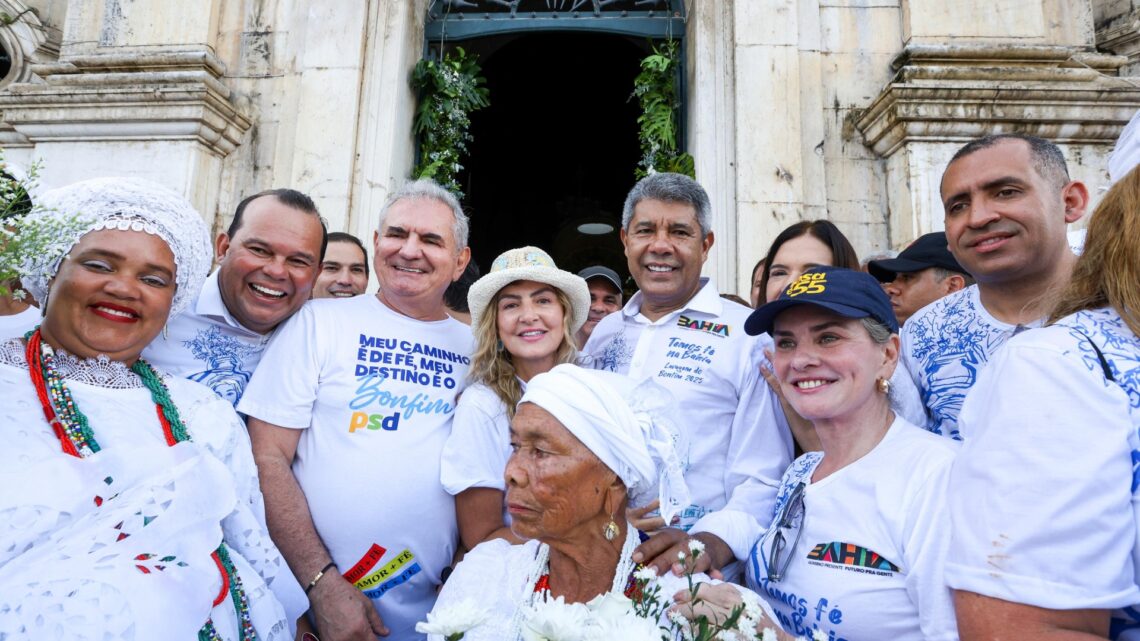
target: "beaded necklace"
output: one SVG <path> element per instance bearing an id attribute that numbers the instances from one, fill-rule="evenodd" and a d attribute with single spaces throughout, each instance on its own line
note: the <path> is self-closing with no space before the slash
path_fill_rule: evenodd
<path id="1" fill-rule="evenodd" d="M 79 408 L 63 380 L 54 367 L 54 350 L 43 341 L 39 327 L 25 335 L 27 341 L 26 354 L 30 377 L 39 399 L 46 420 L 59 440 L 64 453 L 79 458 L 85 458 L 101 450 L 86 416 Z M 169 395 L 169 390 L 151 365 L 140 357 L 130 368 L 150 392 L 168 447 L 191 439 L 177 409 Z M 211 555 L 220 572 L 223 582 L 222 589 L 213 603 L 214 607 L 220 605 L 228 594 L 233 602 L 240 629 L 241 641 L 256 641 L 257 636 L 251 621 L 248 598 L 224 542 Z M 199 641 L 222 641 L 212 622 L 209 618 L 198 634 Z"/>

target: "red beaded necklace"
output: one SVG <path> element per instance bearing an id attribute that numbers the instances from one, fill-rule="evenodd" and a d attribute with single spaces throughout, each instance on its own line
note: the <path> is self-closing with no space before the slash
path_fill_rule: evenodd
<path id="1" fill-rule="evenodd" d="M 42 342 L 42 334 L 38 327 L 27 335 L 26 357 L 29 367 L 29 373 L 45 418 L 60 442 L 62 450 L 65 454 L 79 458 L 90 456 L 101 450 L 86 417 L 75 402 L 69 390 L 54 366 L 54 350 Z M 151 393 L 167 446 L 173 446 L 180 442 L 191 440 L 165 385 L 151 365 L 139 358 L 131 367 Z M 211 555 L 222 578 L 221 590 L 213 602 L 215 608 L 229 595 L 233 601 L 239 623 L 242 641 L 255 641 L 257 637 L 250 618 L 250 610 L 247 596 L 223 542 Z M 210 619 L 198 633 L 199 641 L 220 641 L 220 636 Z"/>

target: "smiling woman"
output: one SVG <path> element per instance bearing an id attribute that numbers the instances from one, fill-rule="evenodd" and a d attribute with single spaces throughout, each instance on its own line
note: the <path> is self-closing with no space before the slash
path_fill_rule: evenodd
<path id="1" fill-rule="evenodd" d="M 441 475 L 446 490 L 456 496 L 456 508 L 462 544 L 469 550 L 482 541 L 500 537 L 517 542 L 518 538 L 509 531 L 503 513 L 504 469 L 510 453 L 508 425 L 528 380 L 563 363 L 576 362 L 578 355 L 573 336 L 586 320 L 591 300 L 585 280 L 557 268 L 548 253 L 532 246 L 507 251 L 494 260 L 490 272 L 471 286 L 468 296 L 473 328 L 477 343 L 470 371 L 471 385 L 464 392 L 457 406 L 451 435 L 444 450 Z"/>
<path id="2" fill-rule="evenodd" d="M 185 199 L 153 183 L 134 179 L 96 179 L 44 194 L 44 205 L 83 222 L 24 267 L 23 283 L 43 305 L 43 324 L 23 338 L 0 343 L 0 387 L 9 400 L 0 411 L 0 429 L 10 436 L 0 451 L 0 485 L 13 490 L 0 494 L 0 540 L 11 542 L 0 550 L 0 612 L 6 612 L 4 631 L 35 639 L 136 638 L 285 639 L 305 599 L 266 532 L 256 473 L 244 427 L 230 406 L 201 385 L 159 373 L 139 355 L 172 315 L 185 307 L 200 287 L 210 263 L 210 244 L 204 222 Z"/>

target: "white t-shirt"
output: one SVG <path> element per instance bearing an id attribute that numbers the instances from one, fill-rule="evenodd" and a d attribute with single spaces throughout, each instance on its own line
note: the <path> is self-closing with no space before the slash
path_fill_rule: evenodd
<path id="1" fill-rule="evenodd" d="M 950 592 L 943 583 L 943 565 L 949 540 L 949 515 L 945 508 L 947 481 L 958 445 L 897 418 L 881 441 L 868 454 L 816 483 L 810 480 L 824 453 L 812 451 L 798 458 L 784 476 L 777 502 L 777 515 L 797 483 L 805 483 L 803 517 L 799 535 L 785 529 L 786 545 L 782 554 L 791 559 L 780 582 L 768 580 L 768 562 L 777 528 L 773 525 L 755 544 L 747 564 L 747 585 L 773 605 L 782 626 L 790 633 L 809 637 L 818 629 L 835 641 L 896 641 L 949 640 L 958 638 Z"/>
<path id="2" fill-rule="evenodd" d="M 954 533 L 945 575 L 950 587 L 1048 609 L 1131 609 L 1114 613 L 1111 638 L 1140 640 L 1140 478 L 1140 342 L 1113 310 L 1107 308 L 1073 314 L 1054 325 L 1016 337 L 992 360 L 963 406 L 959 421 L 966 443 L 950 478 L 955 490 L 949 498 Z M 1091 343 L 1100 347 L 1117 381 L 1107 381 Z"/>
<path id="3" fill-rule="evenodd" d="M 959 440 L 958 415 L 966 394 L 975 383 L 979 374 L 1000 347 L 1013 336 L 1024 330 L 1041 326 L 1041 321 L 1028 325 L 1014 325 L 1002 322 L 990 315 L 981 302 L 976 284 L 935 301 L 920 310 L 903 325 L 901 336 L 902 360 L 918 387 L 929 416 L 926 426 L 930 431 Z"/>
<path id="4" fill-rule="evenodd" d="M 16 314 L 8 315 L 0 315 L 0 340 L 5 340 L 9 338 L 22 338 L 24 334 L 33 329 L 39 324 L 42 317 L 40 308 L 31 306 L 24 310 Z"/>
<path id="5" fill-rule="evenodd" d="M 511 451 L 509 436 L 510 423 L 506 405 L 492 389 L 481 383 L 474 383 L 465 389 L 457 404 L 450 434 L 446 442 L 441 463 L 441 480 L 444 487 L 450 494 L 455 495 L 474 487 L 491 488 L 505 492 L 504 470 Z"/>
<path id="6" fill-rule="evenodd" d="M 764 358 L 762 340 L 744 333 L 744 322 L 753 310 L 719 297 L 715 283 L 704 277 L 701 289 L 684 307 L 652 322 L 640 313 L 642 293 L 635 294 L 620 312 L 610 314 L 599 322 L 584 349 L 595 368 L 625 374 L 636 380 L 651 378 L 674 394 L 679 410 L 676 423 L 687 431 L 688 452 L 681 452 L 693 504 L 682 512 L 680 526 L 693 532 L 707 531 L 718 535 L 743 559 L 753 538 L 741 541 L 733 521 L 736 515 L 771 515 L 780 476 L 792 459 L 792 437 L 783 416 L 758 369 Z"/>
<path id="7" fill-rule="evenodd" d="M 311 301 L 277 330 L 239 406 L 239 411 L 280 427 L 302 429 L 292 470 L 306 496 L 316 529 L 342 574 L 357 577 L 356 583 L 372 600 L 395 639 L 422 639 L 413 628 L 433 606 L 442 571 L 451 563 L 458 536 L 453 497 L 440 484 L 440 457 L 451 426 L 456 397 L 466 377 L 473 341 L 469 327 L 452 319 L 430 322 L 417 321 L 392 311 L 374 296 L 361 296 L 345 300 L 324 299 Z"/>
<path id="8" fill-rule="evenodd" d="M 245 328 L 230 314 L 221 297 L 218 282 L 218 271 L 207 278 L 199 295 L 191 305 L 179 315 L 170 319 L 165 330 L 149 344 L 141 355 L 160 370 L 201 383 L 213 389 L 216 394 L 236 406 L 242 395 L 273 333 L 262 335 Z"/>

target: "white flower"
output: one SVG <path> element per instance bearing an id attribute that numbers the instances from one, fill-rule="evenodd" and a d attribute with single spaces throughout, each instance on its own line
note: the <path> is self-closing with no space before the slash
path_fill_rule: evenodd
<path id="1" fill-rule="evenodd" d="M 619 620 L 632 613 L 634 605 L 633 601 L 620 592 L 608 592 L 593 599 L 586 604 L 596 622 Z"/>
<path id="2" fill-rule="evenodd" d="M 704 543 L 696 539 L 689 539 L 688 546 L 690 551 L 694 557 L 698 556 L 705 551 L 705 547 Z"/>
<path id="3" fill-rule="evenodd" d="M 415 627 L 416 631 L 422 634 L 435 634 L 448 638 L 465 633 L 469 630 L 485 623 L 489 616 L 487 611 L 479 608 L 476 603 L 470 600 L 463 600 L 453 605 L 442 608 L 438 608 L 427 614 L 427 621 L 417 623 Z"/>
<path id="4" fill-rule="evenodd" d="M 683 551 L 679 551 L 678 554 L 678 560 L 683 561 L 687 560 L 687 556 L 685 552 Z"/>
<path id="5" fill-rule="evenodd" d="M 635 580 L 649 582 L 653 581 L 657 579 L 657 573 L 652 567 L 646 566 L 636 571 L 634 575 Z"/>
<path id="6" fill-rule="evenodd" d="M 623 616 L 602 620 L 596 620 L 583 641 L 611 641 L 618 639 L 625 641 L 663 641 L 666 637 L 666 632 L 658 627 L 654 621 L 637 616 L 631 612 Z"/>
<path id="7" fill-rule="evenodd" d="M 828 641 L 828 635 L 820 630 L 816 629 L 813 633 L 812 637 L 813 641 Z"/>
<path id="8" fill-rule="evenodd" d="M 761 636 L 761 641 L 777 641 L 777 635 L 774 629 L 769 627 L 764 629 Z"/>
<path id="9" fill-rule="evenodd" d="M 524 614 L 525 620 L 522 630 L 523 641 L 583 641 L 583 636 L 590 619 L 590 611 L 585 605 L 576 603 L 567 604 L 562 596 L 536 603 Z"/>
<path id="10" fill-rule="evenodd" d="M 715 638 L 719 641 L 740 641 L 740 638 L 734 630 L 725 629 L 718 632 Z"/>

